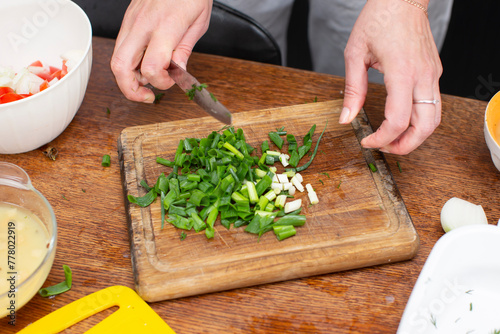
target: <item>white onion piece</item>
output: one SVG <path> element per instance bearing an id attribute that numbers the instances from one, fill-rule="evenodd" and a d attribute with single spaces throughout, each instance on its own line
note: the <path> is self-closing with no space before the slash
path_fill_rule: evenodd
<path id="1" fill-rule="evenodd" d="M 270 190 L 272 191 L 268 191 L 264 196 L 270 201 L 272 201 L 276 199 L 278 193 L 275 193 L 277 192 Z"/>
<path id="2" fill-rule="evenodd" d="M 1 66 L 0 67 L 0 87 L 8 87 L 13 88 L 13 79 L 15 76 L 15 71 L 9 67 Z"/>
<path id="3" fill-rule="evenodd" d="M 15 74 L 16 74 L 14 70 L 12 68 L 4 66 L 0 66 L 0 76 L 3 76 L 10 77 L 11 79 L 14 78 Z"/>
<path id="4" fill-rule="evenodd" d="M 0 87 L 8 87 L 12 88 L 13 82 L 12 78 L 8 76 L 1 76 L 0 74 Z"/>
<path id="5" fill-rule="evenodd" d="M 289 164 L 288 159 L 289 161 L 289 155 L 281 153 L 279 156 L 279 159 L 283 166 L 283 167 L 287 167 Z"/>
<path id="6" fill-rule="evenodd" d="M 296 173 L 295 176 L 300 183 L 304 182 L 303 181 L 303 178 L 301 174 L 300 173 Z"/>
<path id="7" fill-rule="evenodd" d="M 275 206 L 279 208 L 284 208 L 286 201 L 287 198 L 286 195 L 278 195 L 276 198 L 275 202 Z"/>
<path id="8" fill-rule="evenodd" d="M 300 199 L 295 200 L 290 202 L 287 202 L 284 207 L 284 212 L 287 213 L 300 209 L 300 208 L 302 204 L 302 200 Z"/>
<path id="9" fill-rule="evenodd" d="M 32 66 L 28 66 L 28 71 L 38 76 L 42 75 L 46 76 L 50 76 L 50 68 L 48 67 Z"/>
<path id="10" fill-rule="evenodd" d="M 291 182 L 295 187 L 295 188 L 301 192 L 305 191 L 304 190 L 304 187 L 298 179 L 297 175 L 301 175 L 297 173 L 293 178 L 292 176 Z"/>
<path id="11" fill-rule="evenodd" d="M 275 182 L 271 183 L 271 187 L 273 190 L 278 189 L 280 193 L 283 189 L 283 184 L 279 183 L 273 183 Z"/>
<path id="12" fill-rule="evenodd" d="M 84 52 L 81 50 L 69 50 L 61 55 L 61 58 L 66 61 L 66 64 L 68 72 L 69 72 L 78 65 L 78 62 L 83 58 Z"/>
<path id="13" fill-rule="evenodd" d="M 441 211 L 441 223 L 445 232 L 449 232 L 452 229 L 467 225 L 476 224 L 488 224 L 487 218 L 481 205 L 476 205 L 465 200 L 453 197 L 445 203 Z"/>
<path id="14" fill-rule="evenodd" d="M 318 204 L 319 202 L 319 200 L 315 191 L 309 191 L 308 194 L 309 199 L 311 204 Z"/>
<path id="15" fill-rule="evenodd" d="M 277 174 L 278 181 L 281 183 L 287 183 L 289 182 L 288 177 L 286 174 Z"/>
<path id="16" fill-rule="evenodd" d="M 34 74 L 30 72 L 25 68 L 24 68 L 17 73 L 13 80 L 13 88 L 17 94 L 30 94 L 28 93 L 35 94 L 40 92 L 40 85 L 45 81 Z"/>
<path id="17" fill-rule="evenodd" d="M 56 77 L 49 82 L 49 86 L 51 86 L 58 82 L 60 80 Z"/>

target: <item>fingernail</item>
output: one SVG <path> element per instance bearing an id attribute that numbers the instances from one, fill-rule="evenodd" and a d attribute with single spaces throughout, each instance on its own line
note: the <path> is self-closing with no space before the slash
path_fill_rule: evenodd
<path id="1" fill-rule="evenodd" d="M 371 146 L 367 144 L 367 141 L 365 137 L 364 139 L 362 139 L 360 143 L 363 148 L 367 149 L 371 149 L 374 147 L 371 147 Z"/>
<path id="2" fill-rule="evenodd" d="M 390 153 L 389 149 L 386 147 L 381 147 L 383 148 L 379 148 L 379 152 L 380 151 L 384 153 Z"/>
<path id="3" fill-rule="evenodd" d="M 339 118 L 339 123 L 342 124 L 346 124 L 348 120 L 350 112 L 350 109 L 346 107 L 345 106 L 342 110 L 342 111 Z"/>
<path id="4" fill-rule="evenodd" d="M 148 94 L 146 98 L 145 98 L 143 102 L 146 103 L 153 103 L 155 99 L 155 95 L 149 94 Z"/>
<path id="5" fill-rule="evenodd" d="M 363 148 L 368 149 L 373 149 L 374 147 L 368 143 L 370 136 L 363 138 L 360 143 Z"/>

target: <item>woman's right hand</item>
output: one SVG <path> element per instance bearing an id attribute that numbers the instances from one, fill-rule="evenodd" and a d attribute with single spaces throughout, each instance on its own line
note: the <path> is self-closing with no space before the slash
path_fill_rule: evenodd
<path id="1" fill-rule="evenodd" d="M 194 46 L 208 29 L 212 7 L 212 0 L 132 0 L 125 14 L 120 31 L 117 38 L 111 62 L 111 69 L 122 92 L 129 100 L 150 103 L 154 102 L 155 97 L 153 92 L 144 86 L 148 84 L 162 90 L 170 88 L 174 83 L 166 71 L 172 59 L 182 67 L 186 68 L 187 62 Z"/>

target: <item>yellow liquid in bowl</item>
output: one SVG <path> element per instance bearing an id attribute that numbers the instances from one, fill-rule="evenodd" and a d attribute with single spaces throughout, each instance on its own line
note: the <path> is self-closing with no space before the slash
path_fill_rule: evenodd
<path id="1" fill-rule="evenodd" d="M 490 133 L 497 144 L 500 145 L 500 94 L 496 94 L 490 101 L 488 104 L 486 115 L 486 122 Z"/>
<path id="2" fill-rule="evenodd" d="M 52 265 L 53 255 L 36 273 L 28 282 L 27 280 L 42 263 L 46 256 L 48 251 L 50 236 L 45 226 L 38 217 L 28 210 L 18 206 L 4 203 L 0 203 L 0 318 L 13 313 L 12 309 L 16 311 L 32 298 L 35 293 L 43 284 Z"/>

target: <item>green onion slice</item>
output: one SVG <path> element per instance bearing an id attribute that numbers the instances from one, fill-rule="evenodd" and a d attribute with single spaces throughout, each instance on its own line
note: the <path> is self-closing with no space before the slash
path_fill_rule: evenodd
<path id="1" fill-rule="evenodd" d="M 103 156 L 102 159 L 101 165 L 104 167 L 109 167 L 110 165 L 110 155 L 107 154 Z"/>
<path id="2" fill-rule="evenodd" d="M 43 297 L 47 297 L 60 294 L 70 290 L 72 285 L 72 272 L 69 266 L 65 265 L 63 265 L 63 269 L 65 274 L 65 281 L 62 282 L 55 285 L 40 289 L 39 294 Z"/>

